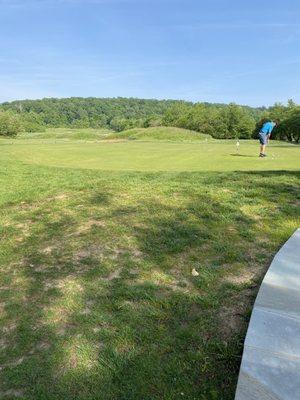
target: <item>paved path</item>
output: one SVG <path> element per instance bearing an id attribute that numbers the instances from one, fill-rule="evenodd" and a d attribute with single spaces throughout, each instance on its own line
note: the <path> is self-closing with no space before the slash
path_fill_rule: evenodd
<path id="1" fill-rule="evenodd" d="M 298 229 L 279 251 L 275 257 L 261 285 L 254 307 L 245 342 L 244 350 L 236 395 L 236 400 L 300 400 L 300 229 Z"/>

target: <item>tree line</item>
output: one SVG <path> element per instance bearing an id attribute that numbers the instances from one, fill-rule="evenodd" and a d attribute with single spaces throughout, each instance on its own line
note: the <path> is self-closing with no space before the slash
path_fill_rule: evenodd
<path id="1" fill-rule="evenodd" d="M 173 126 L 193 130 L 201 133 L 208 134 L 215 138 L 222 139 L 238 138 L 243 139 L 254 138 L 265 120 L 271 119 L 279 121 L 279 126 L 274 130 L 273 138 L 299 143 L 300 139 L 300 107 L 290 99 L 286 105 L 278 103 L 268 108 L 264 107 L 256 108 L 234 104 L 193 103 L 184 101 L 170 100 L 155 100 L 128 98 L 71 98 L 63 99 L 47 98 L 39 100 L 26 100 L 1 103 L 0 108 L 0 135 L 14 135 L 23 131 L 31 132 L 44 130 L 48 127 L 93 128 L 107 128 L 118 132 L 135 127 L 166 126 Z"/>
<path id="2" fill-rule="evenodd" d="M 63 99 L 47 98 L 39 100 L 27 100 L 2 103 L 0 107 L 0 111 L 5 111 L 19 116 L 23 123 L 24 131 L 36 131 L 48 127 L 92 128 L 108 128 L 117 131 L 153 123 L 159 123 L 164 113 L 175 101 L 171 100 L 148 100 L 129 98 L 69 98 Z"/>

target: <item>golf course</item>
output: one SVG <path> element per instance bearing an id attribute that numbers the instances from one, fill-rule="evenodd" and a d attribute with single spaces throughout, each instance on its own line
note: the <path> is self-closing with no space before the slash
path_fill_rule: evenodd
<path id="1" fill-rule="evenodd" d="M 0 305 L 1 315 L 0 360 L 0 399 L 103 400 L 233 400 L 235 392 L 245 336 L 254 301 L 261 282 L 276 252 L 300 225 L 300 145 L 273 140 L 267 148 L 267 157 L 259 158 L 259 144 L 257 140 L 240 140 L 238 148 L 235 140 L 220 140 L 204 134 L 179 128 L 133 128 L 119 133 L 106 129 L 83 129 L 51 128 L 42 132 L 22 133 L 15 137 L 0 137 Z"/>

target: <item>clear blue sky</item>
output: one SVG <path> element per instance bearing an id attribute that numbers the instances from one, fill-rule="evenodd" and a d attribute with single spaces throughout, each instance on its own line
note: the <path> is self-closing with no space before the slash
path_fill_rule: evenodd
<path id="1" fill-rule="evenodd" d="M 300 0 L 107 0 L 0 0 L 0 101 L 28 98 L 83 96 L 109 97 L 122 96 L 128 97 L 185 99 L 194 101 L 231 102 L 253 105 L 267 105 L 290 98 L 300 103 Z"/>

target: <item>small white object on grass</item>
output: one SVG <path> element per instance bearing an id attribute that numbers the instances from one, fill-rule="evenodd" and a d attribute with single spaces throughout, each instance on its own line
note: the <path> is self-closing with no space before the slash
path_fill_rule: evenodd
<path id="1" fill-rule="evenodd" d="M 238 153 L 240 144 L 239 140 L 237 140 L 236 145 L 236 150 Z"/>
<path id="2" fill-rule="evenodd" d="M 192 276 L 199 276 L 199 274 L 195 268 L 193 268 L 192 271 Z"/>

